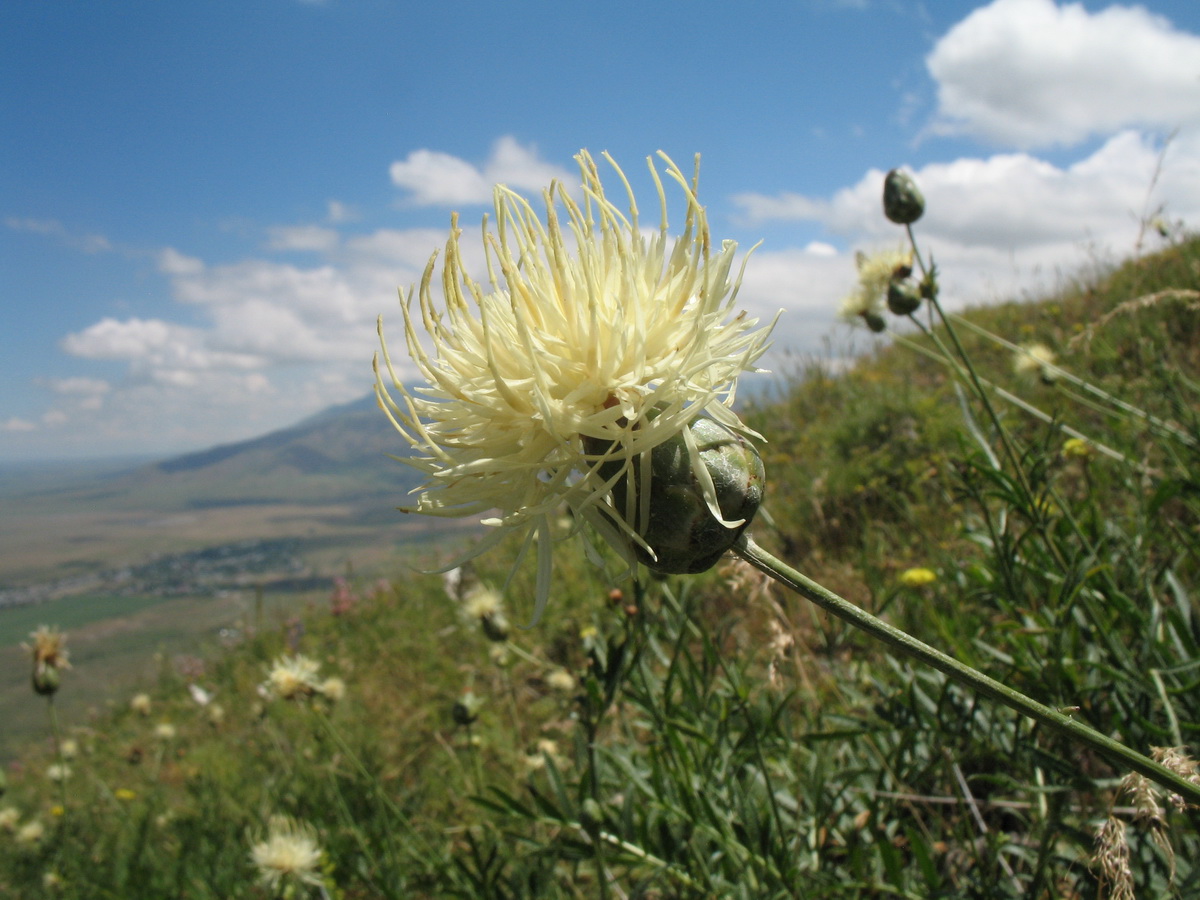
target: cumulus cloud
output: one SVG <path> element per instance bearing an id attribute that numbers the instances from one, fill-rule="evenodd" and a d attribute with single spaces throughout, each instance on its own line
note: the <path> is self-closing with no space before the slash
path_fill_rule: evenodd
<path id="1" fill-rule="evenodd" d="M 32 432 L 37 430 L 37 425 L 27 420 L 16 417 L 12 417 L 0 423 L 0 432 L 13 433 L 25 433 Z"/>
<path id="2" fill-rule="evenodd" d="M 932 251 L 942 271 L 943 298 L 953 307 L 1056 289 L 1063 279 L 1098 264 L 1103 266 L 1135 251 L 1145 222 L 1164 205 L 1168 218 L 1200 223 L 1200 134 L 1182 134 L 1166 146 L 1134 130 L 1111 135 L 1098 149 L 1067 165 L 1056 165 L 1027 153 L 1010 153 L 925 164 L 912 171 L 927 199 L 927 213 L 915 227 L 922 246 Z M 787 307 L 777 345 L 811 348 L 813 328 L 793 325 L 795 310 L 822 335 L 832 326 L 834 304 L 854 283 L 854 267 L 850 253 L 820 256 L 820 242 L 808 252 L 758 253 L 751 260 L 742 297 L 762 310 L 774 303 Z M 855 183 L 825 196 L 743 194 L 733 198 L 740 219 L 761 224 L 787 220 L 817 223 L 851 249 L 877 250 L 899 248 L 904 232 L 884 218 L 880 204 L 884 170 L 871 169 Z"/>
<path id="3" fill-rule="evenodd" d="M 573 176 L 567 170 L 539 159 L 535 146 L 520 144 L 513 136 L 503 136 L 493 145 L 491 154 L 482 168 L 460 158 L 442 152 L 425 149 L 413 151 L 405 160 L 392 163 L 389 171 L 392 182 L 397 186 L 409 191 L 411 200 L 418 205 L 482 205 L 491 202 L 493 185 L 504 184 L 516 190 L 540 192 L 553 180 L 572 182 Z"/>
<path id="4" fill-rule="evenodd" d="M 259 367 L 263 360 L 252 355 L 212 349 L 203 330 L 167 322 L 160 319 L 143 319 L 135 317 L 123 320 L 106 317 L 97 323 L 63 338 L 61 346 L 68 354 L 92 360 L 119 361 L 131 364 L 136 372 L 147 373 L 152 377 L 162 377 L 172 372 L 220 369 L 246 369 Z"/>
<path id="5" fill-rule="evenodd" d="M 1093 13 L 1077 2 L 1059 6 L 1052 0 L 996 0 L 965 17 L 938 41 L 926 59 L 927 69 L 937 84 L 938 111 L 930 130 L 938 134 L 965 134 L 1024 149 L 1074 143 L 1127 128 L 1149 128 L 1167 132 L 1200 124 L 1200 36 L 1178 30 L 1166 19 L 1137 6 L 1111 6 Z"/>
<path id="6" fill-rule="evenodd" d="M 1065 245 L 1106 237 L 1130 244 L 1143 214 L 1160 201 L 1169 199 L 1173 212 L 1187 220 L 1200 220 L 1200 148 L 1192 137 L 1182 138 L 1165 148 L 1138 132 L 1125 131 L 1111 137 L 1097 151 L 1063 168 L 1026 153 L 999 154 L 984 158 L 964 158 L 923 166 L 914 173 L 927 199 L 927 214 L 918 227 L 925 236 L 965 246 L 987 246 L 1004 252 L 1048 244 Z M 741 216 L 752 221 L 786 219 L 821 222 L 832 232 L 851 238 L 877 240 L 896 235 L 896 229 L 882 217 L 880 201 L 884 171 L 871 169 L 855 184 L 836 192 L 829 199 L 783 195 L 781 199 L 744 193 L 733 198 Z M 1162 171 L 1154 183 L 1161 158 Z"/>

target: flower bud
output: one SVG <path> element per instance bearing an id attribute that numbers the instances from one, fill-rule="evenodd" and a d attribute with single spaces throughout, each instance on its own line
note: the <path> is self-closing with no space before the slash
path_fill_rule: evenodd
<path id="1" fill-rule="evenodd" d="M 862 317 L 870 331 L 874 333 L 881 333 L 887 330 L 887 323 L 883 317 L 874 312 L 863 312 Z"/>
<path id="2" fill-rule="evenodd" d="M 480 616 L 480 623 L 486 639 L 495 643 L 502 643 L 508 639 L 510 631 L 507 619 L 500 611 Z"/>
<path id="3" fill-rule="evenodd" d="M 890 311 L 897 316 L 903 316 L 911 314 L 919 308 L 922 298 L 919 288 L 909 280 L 902 280 L 889 283 L 887 294 L 887 304 Z"/>
<path id="4" fill-rule="evenodd" d="M 920 219 L 924 211 L 925 202 L 921 192 L 912 177 L 897 169 L 893 169 L 887 175 L 884 182 L 883 205 L 885 216 L 891 221 L 897 224 L 908 225 Z"/>
<path id="5" fill-rule="evenodd" d="M 759 454 L 745 438 L 713 420 L 700 418 L 689 426 L 702 462 L 712 479 L 718 507 L 725 521 L 743 521 L 733 529 L 725 526 L 712 515 L 694 471 L 692 460 L 682 432 L 652 450 L 649 521 L 636 530 L 653 553 L 653 558 L 640 544 L 633 547 L 639 560 L 652 570 L 666 574 L 698 573 L 710 569 L 741 535 L 761 504 L 765 488 L 765 471 Z M 618 510 L 625 509 L 625 479 L 615 485 L 612 496 Z M 637 478 L 637 462 L 632 477 Z"/>
<path id="6" fill-rule="evenodd" d="M 34 667 L 32 678 L 32 685 L 35 692 L 40 695 L 47 696 L 53 695 L 58 691 L 61 684 L 61 673 L 57 666 L 39 664 Z"/>
<path id="7" fill-rule="evenodd" d="M 452 709 L 452 717 L 454 722 L 461 726 L 468 726 L 474 723 L 478 718 L 479 711 L 483 703 L 472 691 L 467 691 L 456 701 Z"/>

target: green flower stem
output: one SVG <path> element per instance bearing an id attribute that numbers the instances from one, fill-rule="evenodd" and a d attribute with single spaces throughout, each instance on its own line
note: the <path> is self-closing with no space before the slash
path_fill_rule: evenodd
<path id="1" fill-rule="evenodd" d="M 863 610 L 792 568 L 759 546 L 749 535 L 744 533 L 733 546 L 734 551 L 757 569 L 792 589 L 821 608 L 898 650 L 943 673 L 953 680 L 1005 705 L 1036 721 L 1071 737 L 1096 751 L 1116 765 L 1132 769 L 1193 804 L 1200 805 L 1200 787 L 1152 760 L 1090 727 L 1015 690 L 934 648 Z"/>
<path id="2" fill-rule="evenodd" d="M 68 799 L 65 774 L 66 762 L 62 749 L 62 737 L 53 694 L 48 694 L 47 699 L 47 709 L 54 742 L 55 754 L 60 773 L 64 775 L 59 781 L 59 791 L 64 814 L 66 814 Z"/>

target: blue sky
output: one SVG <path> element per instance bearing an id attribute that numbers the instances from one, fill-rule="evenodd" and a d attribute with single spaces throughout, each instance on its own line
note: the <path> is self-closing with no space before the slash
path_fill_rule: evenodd
<path id="1" fill-rule="evenodd" d="M 1031 0 L 919 3 L 891 0 L 694 3 L 401 3 L 382 0 L 126 0 L 118 4 L 20 1 L 0 4 L 0 449 L 0 460 L 171 453 L 249 437 L 368 392 L 377 313 L 399 324 L 395 288 L 415 282 L 426 258 L 443 242 L 452 210 L 473 230 L 487 209 L 492 181 L 535 194 L 554 177 L 570 177 L 577 150 L 610 151 L 642 192 L 648 187 L 644 159 L 661 148 L 682 164 L 702 154 L 701 190 L 715 238 L 762 244 L 749 261 L 741 301 L 761 317 L 783 309 L 770 366 L 786 367 L 785 353 L 819 352 L 827 335 L 843 346 L 850 331 L 836 323 L 837 300 L 854 285 L 854 251 L 897 247 L 898 234 L 879 214 L 880 173 L 899 164 L 915 172 L 930 202 L 921 234 L 940 258 L 950 304 L 977 303 L 1049 287 L 1078 269 L 1133 253 L 1140 217 L 1154 212 L 1194 230 L 1200 222 L 1200 5 L 1191 0 L 1156 0 L 1140 6 Z"/>

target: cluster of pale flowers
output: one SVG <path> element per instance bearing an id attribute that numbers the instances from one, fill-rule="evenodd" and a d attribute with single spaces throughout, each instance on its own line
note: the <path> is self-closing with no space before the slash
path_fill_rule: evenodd
<path id="1" fill-rule="evenodd" d="M 405 345 L 422 386 L 408 387 L 388 351 L 380 320 L 381 356 L 374 361 L 378 402 L 412 450 L 403 460 L 426 476 L 408 512 L 451 517 L 477 517 L 494 529 L 469 556 L 480 553 L 513 532 L 525 536 L 517 563 L 537 540 L 537 616 L 548 596 L 555 522 L 567 506 L 575 523 L 588 522 L 632 567 L 639 551 L 653 553 L 638 532 L 649 516 L 650 451 L 682 435 L 695 477 L 713 517 L 726 524 L 689 427 L 703 416 L 739 434 L 750 434 L 732 410 L 738 375 L 755 369 L 771 329 L 733 308 L 742 273 L 734 274 L 736 242 L 712 246 L 705 210 L 696 197 L 697 183 L 661 153 L 666 177 L 680 186 L 686 206 L 682 234 L 669 235 L 666 190 L 653 158 L 647 165 L 658 192 L 659 228 L 644 231 L 630 183 L 615 162 L 605 156 L 628 197 L 625 211 L 607 197 L 595 160 L 584 151 L 576 157 L 582 175 L 578 201 L 563 184 L 552 184 L 543 195 L 545 222 L 525 198 L 501 185 L 494 189 L 494 232 L 483 220 L 488 286 L 475 282 L 466 271 L 455 217 L 442 264 L 440 305 L 433 293 L 436 256 L 428 263 L 419 288 L 402 299 Z M 619 481 L 621 502 L 613 497 Z"/>
<path id="2" fill-rule="evenodd" d="M 299 654 L 292 656 L 284 655 L 277 658 L 269 669 L 267 679 L 257 687 L 259 695 L 268 700 L 280 699 L 294 701 L 304 701 L 319 697 L 335 702 L 344 698 L 346 687 L 344 681 L 337 677 L 322 678 L 319 673 L 320 666 L 318 662 L 304 655 Z"/>

